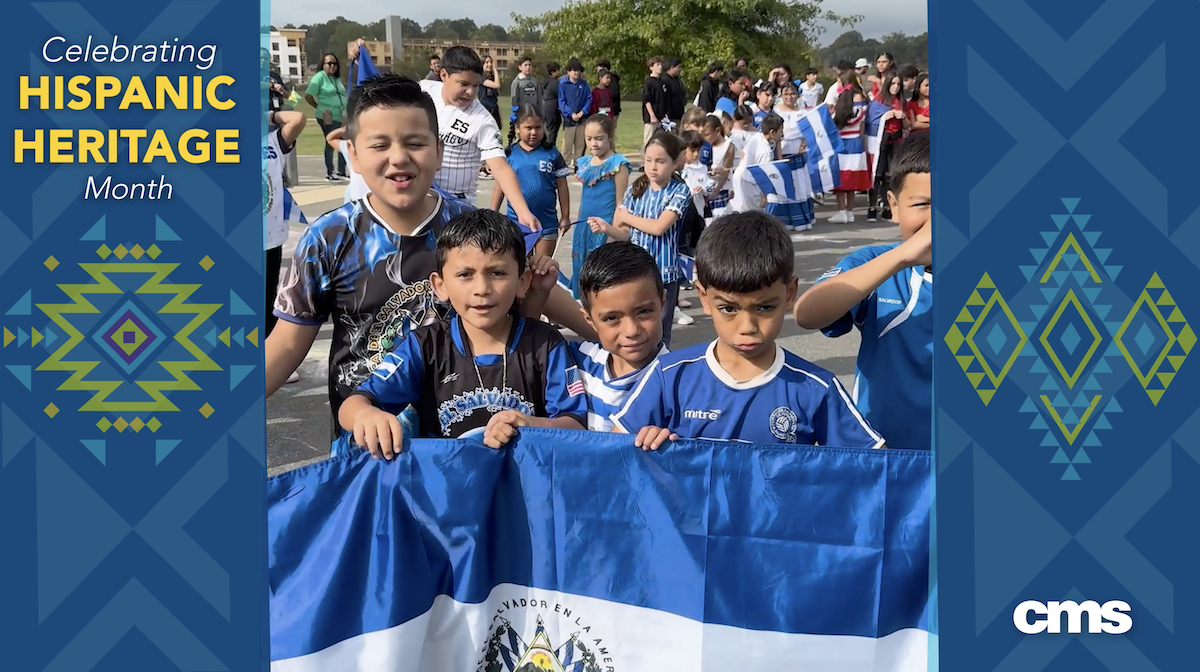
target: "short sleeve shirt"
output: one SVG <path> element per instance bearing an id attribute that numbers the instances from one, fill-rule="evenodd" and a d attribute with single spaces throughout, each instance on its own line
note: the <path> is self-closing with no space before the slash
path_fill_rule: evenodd
<path id="1" fill-rule="evenodd" d="M 442 95 L 444 84 L 440 81 L 421 81 L 420 86 L 433 100 L 438 116 L 438 131 L 444 146 L 442 165 L 434 179 L 440 187 L 453 194 L 463 194 L 466 200 L 473 203 L 476 197 L 480 164 L 484 161 L 504 157 L 503 140 L 495 120 L 482 104 L 475 100 L 464 109 L 444 102 Z"/>

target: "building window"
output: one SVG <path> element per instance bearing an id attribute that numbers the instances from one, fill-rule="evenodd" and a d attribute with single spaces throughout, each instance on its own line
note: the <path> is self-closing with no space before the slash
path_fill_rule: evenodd
<path id="1" fill-rule="evenodd" d="M 503 56 L 508 55 L 508 49 L 506 48 L 498 48 L 497 50 L 497 54 Z"/>
<path id="2" fill-rule="evenodd" d="M 289 55 L 288 59 L 290 64 L 291 63 L 297 63 L 299 58 L 295 55 Z"/>
<path id="3" fill-rule="evenodd" d="M 298 68 L 294 67 L 290 67 L 292 68 L 289 68 L 289 74 L 292 76 L 297 76 L 299 75 Z"/>
<path id="4" fill-rule="evenodd" d="M 508 67 L 508 63 L 507 59 L 499 59 L 498 62 L 498 68 L 503 69 Z"/>
<path id="5" fill-rule="evenodd" d="M 296 47 L 298 46 L 297 41 L 296 39 L 289 38 L 288 41 L 288 46 L 291 47 Z"/>
<path id="6" fill-rule="evenodd" d="M 272 42 L 271 44 L 273 52 L 274 51 L 278 51 L 280 50 L 280 46 L 278 42 Z"/>

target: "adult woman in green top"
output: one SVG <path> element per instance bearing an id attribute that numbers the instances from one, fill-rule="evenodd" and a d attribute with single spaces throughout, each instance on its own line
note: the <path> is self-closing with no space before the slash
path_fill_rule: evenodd
<path id="1" fill-rule="evenodd" d="M 340 62 L 334 54 L 326 53 L 322 58 L 322 68 L 310 81 L 306 90 L 305 99 L 314 109 L 322 134 L 326 136 L 334 130 L 341 127 L 342 117 L 345 111 L 347 94 L 345 86 L 340 79 Z M 348 178 L 344 156 L 332 149 L 329 143 L 325 143 L 324 157 L 327 174 L 327 180 L 334 181 L 338 178 Z M 334 154 L 337 155 L 338 167 L 337 178 L 334 174 Z"/>

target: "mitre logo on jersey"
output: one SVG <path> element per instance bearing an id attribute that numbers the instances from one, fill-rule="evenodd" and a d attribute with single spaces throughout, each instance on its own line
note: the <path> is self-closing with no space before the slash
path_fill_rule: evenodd
<path id="1" fill-rule="evenodd" d="M 709 410 L 699 409 L 685 409 L 683 413 L 685 419 L 700 420 L 705 420 L 716 421 L 720 416 L 722 412 L 720 409 L 713 409 Z"/>
<path id="2" fill-rule="evenodd" d="M 518 598 L 502 602 L 493 619 L 490 634 L 476 672 L 616 672 L 611 655 L 603 639 L 593 632 L 592 626 L 569 606 L 544 600 Z M 536 625 L 532 633 L 519 631 L 512 621 L 523 622 L 531 610 L 536 616 Z M 558 631 L 570 633 L 554 639 L 543 618 L 551 618 Z"/>
<path id="3" fill-rule="evenodd" d="M 1051 634 L 1062 634 L 1062 619 L 1066 617 L 1068 634 L 1080 634 L 1082 630 L 1082 620 L 1085 613 L 1088 617 L 1088 634 L 1126 634 L 1131 629 L 1133 622 L 1130 614 L 1130 605 L 1123 601 L 1115 600 L 1106 602 L 1102 605 L 1090 599 L 1080 603 L 1068 600 L 1043 603 L 1036 601 L 1022 601 L 1013 612 L 1013 623 L 1020 632 L 1031 635 L 1044 633 Z"/>

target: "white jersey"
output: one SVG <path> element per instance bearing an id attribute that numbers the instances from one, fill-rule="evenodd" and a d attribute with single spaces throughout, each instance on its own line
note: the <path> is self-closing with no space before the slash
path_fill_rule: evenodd
<path id="1" fill-rule="evenodd" d="M 801 103 L 801 107 L 807 110 L 813 109 L 820 103 L 824 93 L 824 88 L 822 84 L 817 82 L 810 85 L 808 81 L 804 81 L 799 87 L 799 91 Z"/>
<path id="2" fill-rule="evenodd" d="M 346 190 L 344 198 L 344 204 L 359 200 L 369 193 L 369 189 L 366 184 L 361 175 L 354 170 L 351 163 L 347 141 L 341 140 L 339 146 L 339 150 L 346 162 L 350 182 Z"/>
<path id="3" fill-rule="evenodd" d="M 289 232 L 283 211 L 284 188 L 282 179 L 284 155 L 291 151 L 291 147 L 284 149 L 280 134 L 282 130 L 278 128 L 269 132 L 265 138 L 263 147 L 265 162 L 263 179 L 264 199 L 263 205 L 264 223 L 264 250 L 271 250 L 281 246 L 287 241 Z"/>
<path id="4" fill-rule="evenodd" d="M 798 154 L 803 136 L 798 122 L 808 113 L 802 108 L 791 112 L 778 107 L 773 111 L 782 118 L 784 122 L 783 126 L 784 134 L 781 145 L 781 151 L 784 157 Z"/>
<path id="5" fill-rule="evenodd" d="M 448 193 L 463 196 L 470 204 L 475 202 L 481 162 L 505 156 L 501 133 L 493 117 L 476 99 L 465 109 L 448 104 L 442 98 L 443 82 L 423 80 L 419 85 L 432 99 L 437 110 L 439 135 L 444 145 L 442 165 L 435 177 L 436 185 Z"/>

